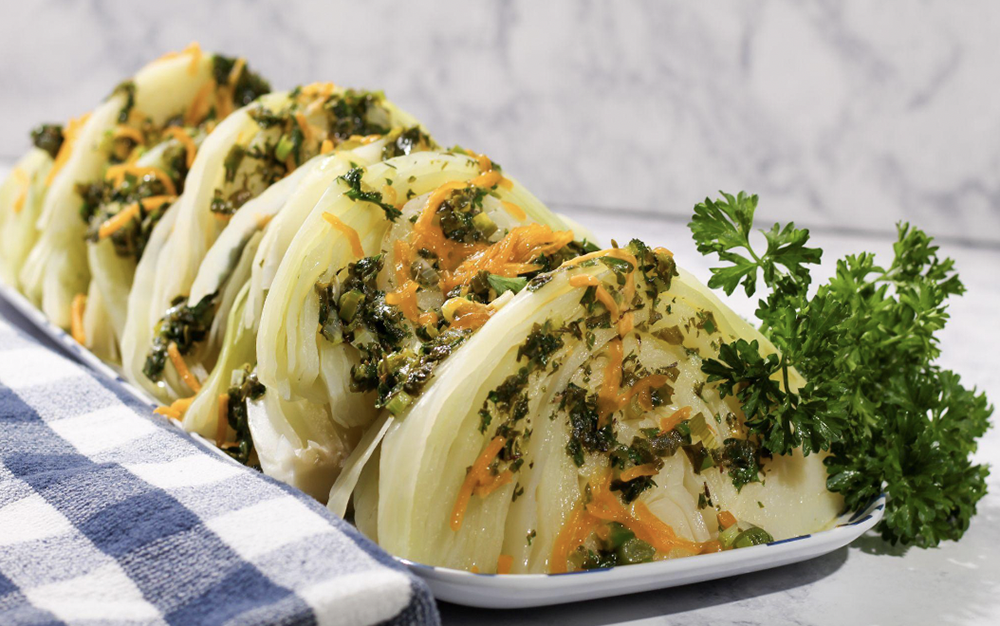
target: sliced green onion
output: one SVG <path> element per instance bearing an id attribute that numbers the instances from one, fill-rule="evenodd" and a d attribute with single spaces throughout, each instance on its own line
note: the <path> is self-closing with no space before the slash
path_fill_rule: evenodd
<path id="1" fill-rule="evenodd" d="M 285 161 L 295 147 L 294 139 L 289 135 L 282 135 L 275 149 L 275 157 L 280 161 Z"/>
<path id="2" fill-rule="evenodd" d="M 638 419 L 644 416 L 645 412 L 639 401 L 638 395 L 634 395 L 630 399 L 625 408 L 625 420 L 633 420 Z"/>
<path id="3" fill-rule="evenodd" d="M 724 549 L 732 548 L 735 541 L 741 532 L 737 523 L 732 525 L 720 532 L 718 540 Z"/>
<path id="4" fill-rule="evenodd" d="M 609 526 L 608 549 L 615 550 L 623 545 L 629 540 L 635 537 L 634 533 L 623 525 L 617 522 L 611 522 Z"/>
<path id="5" fill-rule="evenodd" d="M 351 322 L 357 314 L 360 304 L 364 301 L 365 297 L 361 291 L 357 290 L 351 290 L 341 296 L 339 303 L 339 314 L 341 319 L 346 322 Z"/>
<path id="6" fill-rule="evenodd" d="M 770 534 L 762 528 L 756 527 L 751 527 L 738 535 L 733 542 L 733 548 L 742 548 L 770 543 L 774 540 Z"/>
<path id="7" fill-rule="evenodd" d="M 498 228 L 494 221 L 484 212 L 482 212 L 473 217 L 472 222 L 473 226 L 475 227 L 487 237 L 493 234 Z"/>
<path id="8" fill-rule="evenodd" d="M 413 399 L 411 396 L 404 391 L 399 391 L 389 401 L 386 406 L 390 413 L 397 416 L 401 413 L 412 403 Z"/>
<path id="9" fill-rule="evenodd" d="M 692 441 L 696 441 L 700 440 L 706 448 L 714 448 L 718 447 L 717 441 L 714 433 L 708 425 L 703 413 L 699 412 L 689 421 Z"/>
<path id="10" fill-rule="evenodd" d="M 619 564 L 636 564 L 651 561 L 655 555 L 655 548 L 648 543 L 634 537 L 624 542 L 616 551 Z"/>

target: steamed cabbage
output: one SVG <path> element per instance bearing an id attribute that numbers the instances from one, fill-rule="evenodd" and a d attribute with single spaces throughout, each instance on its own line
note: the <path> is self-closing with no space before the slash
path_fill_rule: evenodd
<path id="1" fill-rule="evenodd" d="M 161 128 L 170 119 L 184 114 L 207 85 L 212 85 L 212 57 L 199 54 L 182 55 L 154 62 L 139 71 L 132 80 L 122 83 L 106 101 L 92 112 L 67 127 L 64 142 L 48 181 L 48 187 L 37 223 L 40 237 L 32 249 L 20 274 L 20 281 L 26 296 L 40 307 L 52 322 L 65 328 L 70 328 L 72 300 L 88 291 L 90 278 L 86 241 L 88 222 L 81 219 L 80 210 L 85 201 L 80 192 L 94 182 L 103 180 L 107 166 L 123 160 L 128 156 L 119 151 L 121 142 L 117 139 L 136 130 L 132 125 L 151 124 Z"/>
<path id="2" fill-rule="evenodd" d="M 746 436 L 740 408 L 732 396 L 722 399 L 700 370 L 702 357 L 716 354 L 719 342 L 751 337 L 773 353 L 767 340 L 727 309 L 690 276 L 678 273 L 669 252 L 634 244 L 582 257 L 539 279 L 512 299 L 435 372 L 433 382 L 386 434 L 380 450 L 378 479 L 365 487 L 378 493 L 355 496 L 371 508 L 356 515 L 377 519 L 377 541 L 393 554 L 424 563 L 492 573 L 504 559 L 515 573 L 550 572 L 682 556 L 720 549 L 721 513 L 731 515 L 746 532 L 757 527 L 777 540 L 824 529 L 839 512 L 843 502 L 825 489 L 826 475 L 820 457 L 798 455 L 767 460 Z M 631 549 L 611 548 L 611 536 L 626 537 Z"/>
<path id="3" fill-rule="evenodd" d="M 235 215 L 251 206 L 250 202 L 321 152 L 333 150 L 356 137 L 362 140 L 374 133 L 384 133 L 393 127 L 414 125 L 413 119 L 378 94 L 341 89 L 329 84 L 315 84 L 289 92 L 264 95 L 257 102 L 230 115 L 204 141 L 188 176 L 185 192 L 172 210 L 180 214 L 156 258 L 146 256 L 140 261 L 156 266 L 151 283 L 137 283 L 132 290 L 122 346 L 123 368 L 128 378 L 166 401 L 196 392 L 198 374 L 176 370 L 211 368 L 212 362 L 200 363 L 197 353 L 191 366 L 179 362 L 211 331 L 220 293 L 199 294 L 197 302 L 190 293 L 209 249 Z M 296 186 L 289 182 L 268 200 L 282 206 Z M 140 299 L 149 303 L 134 307 L 130 304 Z M 172 344 L 177 354 L 169 353 Z M 210 274 L 219 270 L 213 265 Z"/>
<path id="4" fill-rule="evenodd" d="M 14 287 L 18 287 L 18 275 L 31 248 L 38 239 L 37 221 L 46 189 L 46 182 L 53 164 L 53 156 L 44 150 L 35 147 L 17 162 L 7 178 L 0 187 L 0 280 Z"/>
<path id="5" fill-rule="evenodd" d="M 345 459 L 383 406 L 394 413 L 404 407 L 422 375 L 418 370 L 430 368 L 490 314 L 481 294 L 491 292 L 489 284 L 478 285 L 480 300 L 467 299 L 469 285 L 492 267 L 498 279 L 517 280 L 517 274 L 541 270 L 531 263 L 542 254 L 552 255 L 552 263 L 573 238 L 560 220 L 518 184 L 504 177 L 488 158 L 461 153 L 423 152 L 352 170 L 325 193 L 303 223 L 278 268 L 264 304 L 257 340 L 257 375 L 273 402 L 299 403 L 263 412 L 273 425 L 267 430 L 250 428 L 256 442 L 312 421 L 293 416 L 297 408 L 327 421 L 337 445 L 329 445 L 330 455 L 322 459 L 328 489 L 345 462 L 360 469 L 371 442 L 365 441 L 358 456 Z M 331 499 L 342 509 L 352 485 L 338 485 Z M 261 448 L 260 461 L 263 468 L 289 465 L 283 458 L 272 458 Z M 389 360 L 397 366 L 391 375 L 378 371 Z M 456 329 L 443 336 L 440 331 L 454 322 Z M 273 450 L 297 449 L 293 446 L 269 446 Z M 296 440 L 325 442 L 295 435 Z M 434 352 L 431 359 L 421 353 L 421 349 Z M 485 251 L 500 252 L 493 260 Z"/>

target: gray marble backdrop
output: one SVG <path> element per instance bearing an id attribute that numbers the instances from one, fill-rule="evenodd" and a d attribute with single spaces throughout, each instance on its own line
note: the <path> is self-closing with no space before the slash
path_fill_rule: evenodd
<path id="1" fill-rule="evenodd" d="M 680 230 L 694 202 L 719 189 L 757 191 L 765 217 L 849 232 L 889 232 L 896 220 L 909 219 L 941 236 L 989 247 L 1000 247 L 1000 2 L 794 2 L 787 0 L 736 2 L 573 2 L 568 0 L 336 2 L 71 2 L 67 0 L 3 1 L 0 37 L 0 157 L 10 161 L 26 148 L 28 128 L 43 120 L 60 120 L 82 113 L 146 61 L 198 39 L 204 47 L 245 56 L 279 88 L 320 80 L 379 89 L 423 120 L 440 141 L 486 152 L 549 204 L 581 212 L 649 214 L 675 220 Z"/>

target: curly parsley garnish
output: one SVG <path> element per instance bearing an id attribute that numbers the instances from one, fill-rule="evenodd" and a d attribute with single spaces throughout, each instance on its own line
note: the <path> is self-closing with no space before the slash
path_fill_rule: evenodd
<path id="1" fill-rule="evenodd" d="M 940 352 L 936 335 L 948 319 L 946 299 L 965 292 L 950 259 L 940 259 L 929 235 L 900 223 L 892 264 L 883 269 L 868 252 L 839 259 L 835 276 L 811 295 L 809 265 L 820 263 L 821 249 L 807 247 L 809 232 L 790 224 L 765 231 L 766 251 L 754 250 L 749 240 L 758 197 L 741 194 L 696 205 L 690 227 L 701 253 L 717 253 L 725 265 L 713 269 L 709 287 L 722 288 L 728 295 L 741 285 L 749 296 L 756 292 L 759 273 L 769 291 L 756 310 L 762 330 L 782 353 L 763 355 L 757 342 L 742 339 L 721 346 L 717 359 L 707 359 L 702 367 L 723 395 L 736 395 L 742 403 L 750 435 L 770 454 L 787 454 L 800 445 L 805 453 L 827 451 L 828 489 L 843 494 L 847 507 L 858 510 L 884 490 L 889 500 L 879 530 L 885 540 L 927 547 L 962 536 L 986 490 L 987 466 L 972 464 L 970 457 L 988 426 L 993 409 L 984 394 L 962 387 L 958 375 L 935 364 Z M 789 391 L 789 375 L 792 367 L 808 381 L 801 389 Z"/>

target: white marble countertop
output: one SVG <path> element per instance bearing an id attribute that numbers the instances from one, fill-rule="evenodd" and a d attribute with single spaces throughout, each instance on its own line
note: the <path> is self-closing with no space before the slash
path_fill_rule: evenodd
<path id="1" fill-rule="evenodd" d="M 929 550 L 893 548 L 876 536 L 864 536 L 848 547 L 810 561 L 767 571 L 659 591 L 561 606 L 511 611 L 490 611 L 440 604 L 444 624 L 571 624 L 581 626 L 612 624 L 674 624 L 719 626 L 723 624 L 880 624 L 932 624 L 995 625 L 1000 623 L 1000 468 L 989 479 L 989 491 L 963 540 Z M 965 383 L 985 389 L 995 405 L 1000 399 L 1000 332 L 996 311 L 1000 310 L 1000 288 L 996 278 L 1000 265 L 1000 247 L 962 245 L 942 241 L 942 253 L 953 258 L 969 292 L 951 304 L 951 321 L 942 334 L 942 365 L 960 372 Z M 566 207 L 562 211 L 594 230 L 604 241 L 615 237 L 621 244 L 638 235 L 650 244 L 662 245 L 674 251 L 679 264 L 707 281 L 710 261 L 696 252 L 685 222 L 626 213 L 581 211 Z M 813 231 L 812 243 L 823 248 L 825 263 L 813 275 L 818 279 L 832 273 L 834 258 L 868 249 L 888 260 L 893 240 L 887 236 Z M 1000 431 L 994 428 L 983 438 L 977 459 L 995 463 L 1000 459 Z M 729 299 L 734 309 L 751 318 L 754 304 L 735 295 Z"/>

